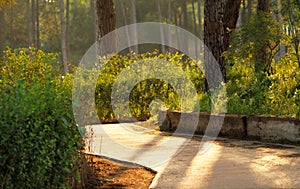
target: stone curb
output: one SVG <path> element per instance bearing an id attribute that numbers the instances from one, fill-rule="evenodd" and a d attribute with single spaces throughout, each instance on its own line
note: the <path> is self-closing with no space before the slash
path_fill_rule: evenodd
<path id="1" fill-rule="evenodd" d="M 188 129 L 190 124 L 189 120 L 194 123 L 196 119 L 198 123 L 195 134 L 203 135 L 206 131 L 207 126 L 210 119 L 217 119 L 224 120 L 220 129 L 219 136 L 242 139 L 251 139 L 260 140 L 268 142 L 282 143 L 293 144 L 300 144 L 300 120 L 298 119 L 284 117 L 272 116 L 259 116 L 249 115 L 227 114 L 222 115 L 205 113 L 182 112 L 174 111 L 160 111 L 159 116 L 159 123 L 161 130 L 166 131 L 175 131 L 180 122 L 180 124 L 181 129 Z M 180 120 L 182 113 L 189 119 L 185 119 L 182 123 Z M 213 129 L 209 128 L 214 132 L 214 127 Z M 217 132 L 218 126 L 215 129 Z"/>

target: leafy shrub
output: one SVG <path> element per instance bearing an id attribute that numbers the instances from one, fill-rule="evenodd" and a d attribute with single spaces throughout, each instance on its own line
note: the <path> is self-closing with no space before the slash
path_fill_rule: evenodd
<path id="1" fill-rule="evenodd" d="M 227 113 L 260 115 L 277 115 L 295 117 L 300 117 L 299 112 L 299 94 L 300 84 L 299 70 L 295 56 L 288 52 L 285 57 L 276 62 L 275 63 L 274 59 L 269 70 L 273 70 L 267 74 L 266 72 L 256 72 L 254 66 L 252 58 L 251 50 L 246 51 L 246 47 L 237 53 L 232 50 L 227 55 L 229 65 L 227 68 L 228 77 L 227 90 Z"/>
<path id="2" fill-rule="evenodd" d="M 77 152 L 81 147 L 80 137 L 73 118 L 71 104 L 72 75 L 68 75 L 64 77 L 55 75 L 51 65 L 56 60 L 54 54 L 46 54 L 41 51 L 23 49 L 15 53 L 10 50 L 6 51 L 0 72 L 0 91 L 1 95 L 0 102 L 0 123 L 1 127 L 0 140 L 0 163 L 1 171 L 0 178 L 1 188 L 65 188 L 69 185 L 72 174 L 75 168 L 74 163 L 76 162 Z"/>
<path id="3" fill-rule="evenodd" d="M 296 57 L 288 54 L 276 64 L 275 64 L 273 69 L 275 74 L 270 75 L 269 78 L 271 80 L 271 84 L 266 94 L 267 98 L 266 107 L 269 113 L 273 115 L 283 115 L 293 117 L 300 117 L 300 106 L 299 102 L 300 96 L 299 91 L 300 93 L 300 71 L 297 64 Z"/>
<path id="4" fill-rule="evenodd" d="M 116 55 L 107 60 L 105 65 L 98 78 L 96 89 L 96 98 L 95 98 L 99 119 L 103 121 L 113 120 L 117 118 L 129 118 L 132 115 L 138 119 L 143 120 L 149 118 L 151 114 L 149 110 L 149 106 L 153 100 L 158 99 L 165 103 L 168 110 L 180 110 L 181 108 L 180 100 L 178 95 L 173 87 L 165 81 L 157 79 L 149 79 L 139 82 L 131 92 L 126 84 L 120 85 L 118 87 L 118 91 L 123 91 L 130 92 L 129 103 L 131 115 L 124 114 L 124 104 L 129 102 L 120 102 L 117 104 L 119 112 L 114 112 L 111 103 L 112 89 L 121 72 L 135 62 L 142 61 L 146 61 L 150 64 L 159 60 L 165 60 L 182 69 L 193 83 L 198 92 L 203 92 L 204 88 L 204 77 L 201 71 L 191 59 L 183 60 L 183 54 L 172 54 L 168 53 L 164 54 L 159 54 L 156 50 L 155 52 L 142 54 L 131 58 L 129 54 L 124 56 Z M 176 78 L 179 74 L 174 72 L 169 77 L 177 81 Z M 132 76 L 128 75 L 126 82 L 130 82 L 130 79 L 137 79 Z"/>

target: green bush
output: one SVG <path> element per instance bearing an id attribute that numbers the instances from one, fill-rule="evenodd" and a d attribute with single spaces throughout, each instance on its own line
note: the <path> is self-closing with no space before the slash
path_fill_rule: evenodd
<path id="1" fill-rule="evenodd" d="M 288 52 L 285 57 L 281 59 L 277 62 L 273 61 L 271 67 L 272 72 L 268 74 L 264 72 L 255 72 L 254 66 L 251 59 L 245 56 L 243 60 L 240 56 L 235 55 L 228 60 L 231 64 L 227 68 L 228 79 L 227 88 L 227 113 L 261 115 L 276 115 L 294 117 L 300 117 L 299 110 L 300 110 L 299 101 L 300 78 L 300 74 L 296 59 L 297 58 Z M 251 57 L 251 52 L 247 55 Z"/>
<path id="2" fill-rule="evenodd" d="M 55 55 L 51 54 L 46 54 L 41 51 L 23 49 L 15 53 L 10 50 L 6 51 L 6 54 L 3 60 L 0 72 L 0 91 L 1 95 L 0 102 L 0 124 L 1 128 L 0 139 L 0 168 L 1 166 L 0 180 L 1 188 L 67 188 L 70 184 L 75 167 L 73 166 L 77 160 L 77 152 L 81 147 L 80 136 L 73 119 L 71 103 L 72 75 L 68 75 L 64 77 L 56 75 L 51 65 L 56 61 Z"/>
<path id="3" fill-rule="evenodd" d="M 269 114 L 276 115 L 281 115 L 293 117 L 300 117 L 300 70 L 296 61 L 296 57 L 289 54 L 287 54 L 285 58 L 281 59 L 278 63 L 275 64 L 273 69 L 275 74 L 270 75 L 269 78 L 271 80 L 271 84 L 266 94 L 267 99 L 266 102 L 266 108 Z"/>
<path id="4" fill-rule="evenodd" d="M 299 70 L 296 63 L 295 56 L 290 55 L 276 63 L 272 62 L 270 70 L 273 70 L 269 74 L 261 71 L 259 72 L 255 71 L 255 64 L 253 64 L 252 50 L 245 47 L 242 51 L 236 52 L 233 50 L 226 55 L 228 63 L 227 70 L 227 78 L 228 82 L 226 83 L 227 113 L 255 115 L 282 115 L 294 117 L 299 117 L 299 103 L 300 87 Z M 142 60 L 151 62 L 159 59 L 166 60 L 175 65 L 183 69 L 193 83 L 198 93 L 199 105 L 194 106 L 194 111 L 211 112 L 213 106 L 215 111 L 224 110 L 219 108 L 225 104 L 221 103 L 224 99 L 223 92 L 216 102 L 212 102 L 210 93 L 205 92 L 204 83 L 204 76 L 199 67 L 197 67 L 194 61 L 188 58 L 183 60 L 183 54 L 160 54 L 156 52 L 142 54 L 137 57 L 123 56 L 116 55 L 109 59 L 100 74 L 98 78 L 96 89 L 96 97 L 95 99 L 99 118 L 103 121 L 113 120 L 116 118 L 127 118 L 132 115 L 137 118 L 144 120 L 150 117 L 149 105 L 155 99 L 159 99 L 165 103 L 167 109 L 172 110 L 181 110 L 180 99 L 173 87 L 164 81 L 156 79 L 150 79 L 142 81 L 135 86 L 130 94 L 129 102 L 131 114 L 125 116 L 123 107 L 126 102 L 121 102 L 116 106 L 121 107 L 118 112 L 113 112 L 111 105 L 111 90 L 119 74 L 133 63 Z M 119 85 L 119 91 L 128 91 L 125 85 Z M 175 77 L 177 73 L 173 73 L 170 77 Z M 127 78 L 132 78 L 129 74 Z"/>
<path id="5" fill-rule="evenodd" d="M 115 82 L 121 72 L 135 62 L 142 61 L 146 61 L 150 64 L 159 60 L 164 60 L 183 69 L 187 76 L 193 83 L 198 92 L 203 93 L 204 87 L 204 77 L 200 69 L 197 67 L 195 62 L 190 59 L 183 60 L 183 54 L 178 53 L 174 54 L 167 53 L 165 54 L 160 54 L 156 51 L 143 54 L 131 58 L 130 55 L 120 56 L 116 55 L 104 62 L 106 63 L 98 78 L 96 89 L 96 98 L 95 98 L 98 115 L 101 121 L 106 121 L 113 120 L 117 118 L 128 118 L 132 115 L 139 120 L 144 120 L 150 117 L 151 114 L 149 110 L 149 106 L 153 100 L 158 99 L 165 103 L 165 106 L 170 110 L 181 110 L 181 105 L 180 100 L 178 95 L 173 87 L 165 81 L 153 78 L 154 79 L 148 79 L 144 81 L 140 81 L 133 89 L 130 93 L 129 103 L 130 109 L 130 115 L 124 114 L 125 102 L 120 102 L 117 104 L 120 112 L 114 112 L 111 106 L 112 89 Z M 118 86 L 118 91 L 129 91 L 126 84 Z M 179 73 L 171 73 L 170 78 L 176 79 Z M 136 79 L 129 75 L 127 76 L 128 81 Z"/>

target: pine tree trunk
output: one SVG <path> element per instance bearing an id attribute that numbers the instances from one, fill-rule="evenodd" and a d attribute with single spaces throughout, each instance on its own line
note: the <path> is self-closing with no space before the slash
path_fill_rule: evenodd
<path id="1" fill-rule="evenodd" d="M 192 8 L 193 18 L 194 34 L 195 35 L 197 36 L 197 21 L 195 7 L 195 0 L 193 0 L 192 3 Z M 199 56 L 198 55 L 198 47 L 199 43 L 198 45 L 196 40 L 195 42 L 195 50 L 196 58 L 197 60 Z"/>
<path id="2" fill-rule="evenodd" d="M 247 10 L 248 16 L 247 20 L 249 21 L 252 16 L 252 0 L 248 0 L 247 3 Z"/>
<path id="3" fill-rule="evenodd" d="M 257 38 L 257 44 L 259 44 L 259 45 L 255 50 L 254 56 L 255 64 L 255 70 L 256 72 L 265 71 L 266 64 L 268 63 L 268 40 L 264 38 Z M 259 18 L 260 20 L 260 24 L 257 29 L 259 30 L 261 34 L 268 33 L 267 30 L 268 24 L 265 19 L 268 15 L 270 12 L 270 0 L 258 0 L 257 9 L 258 20 Z"/>
<path id="4" fill-rule="evenodd" d="M 204 40 L 203 37 L 203 32 L 202 17 L 202 12 L 201 7 L 202 3 L 200 2 L 203 0 L 198 0 L 197 6 L 198 18 L 199 36 L 200 40 Z M 201 53 L 203 52 L 203 48 L 201 43 L 200 42 L 199 49 L 200 47 L 200 51 Z"/>
<path id="5" fill-rule="evenodd" d="M 94 28 L 94 40 L 97 41 L 97 30 L 98 32 L 97 25 L 97 17 L 96 19 L 97 15 L 97 12 L 95 2 L 95 0 L 90 0 L 90 4 L 91 12 L 93 20 Z"/>
<path id="6" fill-rule="evenodd" d="M 246 14 L 246 9 L 247 9 L 246 5 L 246 1 L 244 0 L 242 2 L 243 7 L 242 5 L 241 19 L 241 24 L 244 25 L 245 25 L 247 21 Z"/>
<path id="7" fill-rule="evenodd" d="M 4 16 L 4 10 L 2 9 L 0 9 L 0 28 L 5 32 L 1 32 L 0 37 L 0 56 L 1 58 L 4 54 L 4 52 L 6 44 L 6 26 Z"/>
<path id="8" fill-rule="evenodd" d="M 124 26 L 127 26 L 128 25 L 127 18 L 126 9 L 124 3 L 124 1 L 120 1 L 120 7 L 122 14 L 123 18 L 123 22 Z M 126 30 L 126 35 L 128 46 L 129 52 L 132 52 L 131 45 L 129 30 L 127 28 Z M 132 57 L 132 54 L 129 55 Z"/>
<path id="9" fill-rule="evenodd" d="M 36 38 L 37 40 L 36 35 L 36 18 L 35 20 L 36 16 L 36 8 L 35 3 L 36 5 L 36 0 L 31 0 L 31 7 L 32 15 L 31 13 L 32 24 L 31 22 L 32 26 L 32 36 L 34 47 L 38 47 L 36 45 L 37 43 Z"/>
<path id="10" fill-rule="evenodd" d="M 66 39 L 67 55 L 67 62 L 70 62 L 70 42 L 69 38 L 70 32 L 69 33 L 70 17 L 70 1 L 68 0 L 66 0 Z"/>
<path id="11" fill-rule="evenodd" d="M 14 49 L 15 47 L 14 32 L 14 10 L 12 6 L 10 7 L 9 16 L 9 44 L 10 48 Z"/>
<path id="12" fill-rule="evenodd" d="M 161 40 L 162 46 L 161 44 L 162 49 L 162 53 L 165 54 L 166 50 L 164 45 L 165 41 L 164 36 L 163 28 L 160 27 L 160 34 Z M 157 0 L 158 14 L 160 23 L 162 23 L 162 16 L 161 11 L 160 0 Z"/>
<path id="13" fill-rule="evenodd" d="M 60 13 L 61 29 L 61 44 L 62 60 L 64 68 L 64 72 L 65 74 L 69 73 L 68 63 L 67 58 L 67 49 L 66 38 L 66 34 L 65 17 L 64 0 L 60 0 Z"/>
<path id="14" fill-rule="evenodd" d="M 31 12 L 32 14 L 30 7 L 30 0 L 27 0 L 26 3 L 26 12 L 27 26 L 28 42 L 28 46 L 32 46 L 33 45 L 32 30 L 31 23 L 32 19 L 31 16 L 32 18 Z"/>
<path id="15" fill-rule="evenodd" d="M 226 4 L 225 6 L 223 22 L 224 28 L 224 44 L 223 42 L 224 48 L 223 46 L 224 51 L 227 51 L 229 47 L 231 42 L 232 32 L 236 27 L 237 22 L 239 17 L 239 13 L 241 1 L 239 0 L 226 0 Z"/>
<path id="16" fill-rule="evenodd" d="M 204 16 L 205 14 L 204 21 L 204 42 L 208 49 L 212 54 L 216 60 L 222 73 L 223 78 L 226 83 L 226 72 L 225 61 L 223 53 L 228 50 L 231 40 L 232 30 L 235 29 L 239 14 L 240 0 L 205 0 Z M 206 90 L 209 90 L 207 79 L 212 80 L 217 75 L 214 75 L 215 72 L 212 67 L 211 62 L 212 61 L 209 55 L 209 52 L 205 52 L 205 61 L 204 61 L 206 80 Z M 218 87 L 220 83 L 216 83 L 212 86 L 209 87 L 212 88 Z"/>
<path id="17" fill-rule="evenodd" d="M 206 0 L 204 10 L 204 42 L 208 49 L 212 54 L 216 60 L 219 65 L 224 80 L 226 77 L 225 63 L 222 54 L 225 50 L 223 40 L 225 33 L 223 25 L 224 10 L 225 4 L 224 0 Z M 210 88 L 217 88 L 221 83 L 214 83 L 213 86 L 208 86 L 208 81 L 212 81 L 215 76 L 215 71 L 212 65 L 212 61 L 210 56 L 208 52 L 205 52 L 205 58 L 204 62 L 206 82 L 206 88 L 207 92 Z"/>
<path id="18" fill-rule="evenodd" d="M 130 12 L 131 24 L 136 24 L 137 22 L 136 15 L 136 11 L 135 0 L 130 0 L 130 4 L 131 10 Z M 133 32 L 133 42 L 137 44 L 138 42 L 138 38 L 137 29 L 135 25 L 133 28 L 132 34 Z M 132 47 L 136 55 L 138 55 L 139 51 L 138 53 L 138 45 L 133 45 L 133 47 Z"/>
<path id="19" fill-rule="evenodd" d="M 35 16 L 35 26 L 36 30 L 34 31 L 36 31 L 36 35 L 35 35 L 36 37 L 36 41 L 35 39 L 36 43 L 36 46 L 39 50 L 40 46 L 40 31 L 39 27 L 40 29 L 39 14 L 39 0 L 36 0 L 35 11 L 36 15 Z"/>
<path id="20" fill-rule="evenodd" d="M 97 0 L 96 2 L 97 22 L 97 41 L 98 45 L 97 46 L 98 55 L 105 55 L 108 53 L 113 53 L 113 50 L 116 49 L 116 39 L 111 39 L 107 41 L 101 41 L 104 45 L 100 45 L 100 41 L 101 37 L 116 29 L 116 19 L 114 5 L 113 0 Z M 106 47 L 101 49 L 100 50 L 101 46 Z"/>
<path id="21" fill-rule="evenodd" d="M 171 9 L 172 5 L 172 1 L 170 0 L 168 0 L 168 18 L 167 23 L 171 25 L 172 23 L 172 7 Z M 167 39 L 170 45 L 171 43 L 172 45 L 171 37 L 172 33 L 171 35 L 171 31 L 169 27 L 168 32 Z M 172 47 L 170 46 L 168 48 L 170 53 L 171 52 L 172 54 Z"/>
<path id="22" fill-rule="evenodd" d="M 183 20 L 183 27 L 185 30 L 189 30 L 188 16 L 187 11 L 187 1 L 183 0 L 185 1 L 181 1 L 182 5 L 181 3 L 182 8 Z M 188 41 L 184 35 L 183 38 L 183 42 L 182 44 L 184 49 L 188 49 L 189 43 L 188 45 Z"/>
<path id="23" fill-rule="evenodd" d="M 258 0 L 257 11 L 258 15 L 260 12 L 266 13 L 269 13 L 270 11 L 270 0 Z"/>

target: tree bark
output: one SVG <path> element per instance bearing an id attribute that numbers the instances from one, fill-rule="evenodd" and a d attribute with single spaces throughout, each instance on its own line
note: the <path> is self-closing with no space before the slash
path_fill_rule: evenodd
<path id="1" fill-rule="evenodd" d="M 160 27 L 160 33 L 162 45 L 161 44 L 162 52 L 164 55 L 166 51 L 164 44 L 165 43 L 163 28 Z M 162 23 L 162 16 L 161 11 L 160 0 L 157 0 L 158 14 L 160 23 Z"/>
<path id="2" fill-rule="evenodd" d="M 247 15 L 248 13 L 247 20 L 249 21 L 252 15 L 252 0 L 248 0 L 247 3 Z"/>
<path id="3" fill-rule="evenodd" d="M 242 5 L 241 19 L 241 24 L 244 25 L 245 25 L 247 21 L 246 14 L 246 9 L 247 9 L 246 5 L 246 1 L 244 0 L 242 2 L 243 7 Z"/>
<path id="4" fill-rule="evenodd" d="M 239 13 L 241 1 L 239 0 L 226 0 L 225 8 L 224 13 L 223 23 L 224 27 L 224 44 L 223 42 L 224 47 L 224 51 L 227 51 L 229 48 L 231 42 L 232 32 L 236 27 L 237 22 L 239 17 Z"/>
<path id="5" fill-rule="evenodd" d="M 263 13 L 269 13 L 270 11 L 270 0 L 258 0 L 257 11 L 258 14 L 262 12 Z"/>
<path id="6" fill-rule="evenodd" d="M 66 38 L 66 34 L 65 17 L 64 0 L 60 0 L 60 13 L 61 29 L 61 46 L 62 60 L 65 74 L 69 73 L 68 63 L 67 58 L 67 49 Z"/>
<path id="7" fill-rule="evenodd" d="M 33 45 L 32 30 L 31 24 L 32 19 L 31 16 L 32 18 L 31 12 L 32 14 L 30 7 L 30 0 L 27 0 L 26 3 L 26 12 L 27 26 L 28 42 L 28 46 L 32 46 Z"/>
<path id="8" fill-rule="evenodd" d="M 70 30 L 69 28 L 70 24 L 70 1 L 68 0 L 66 0 L 66 39 L 67 55 L 67 61 L 70 62 L 70 42 L 69 37 L 70 33 L 69 29 Z"/>
<path id="9" fill-rule="evenodd" d="M 2 9 L 0 9 L 0 27 L 3 31 L 2 33 L 1 31 L 0 38 L 0 56 L 1 58 L 4 54 L 4 52 L 6 44 L 6 26 L 4 16 L 4 10 Z"/>
<path id="10" fill-rule="evenodd" d="M 195 0 L 193 0 L 192 3 L 192 8 L 193 18 L 194 34 L 195 35 L 197 36 L 197 32 L 198 34 L 197 29 L 198 29 L 197 26 L 197 21 L 195 7 Z M 197 61 L 198 59 L 198 47 L 199 43 L 198 45 L 196 41 L 195 42 L 195 51 Z"/>
<path id="11" fill-rule="evenodd" d="M 97 13 L 95 4 L 95 0 L 90 0 L 90 4 L 91 12 L 93 20 L 94 30 L 94 39 L 96 42 L 97 38 L 97 21 L 96 16 L 97 18 Z"/>
<path id="12" fill-rule="evenodd" d="M 130 0 L 130 6 L 131 10 L 130 12 L 131 24 L 136 24 L 137 22 L 136 15 L 136 11 L 135 0 Z M 138 40 L 138 38 L 137 29 L 135 25 L 133 28 L 132 34 L 133 32 L 133 39 L 134 43 L 136 43 L 137 44 Z M 137 45 L 133 45 L 132 49 L 133 49 L 136 55 L 138 55 L 139 51 L 138 53 L 138 45 Z"/>
<path id="13" fill-rule="evenodd" d="M 167 23 L 171 25 L 172 23 L 172 1 L 170 0 L 168 0 L 168 16 Z M 171 35 L 171 31 L 169 27 L 168 32 L 167 39 L 170 45 L 171 44 L 172 44 L 171 37 L 172 33 Z M 172 53 L 172 47 L 170 46 L 168 48 L 170 53 Z"/>
<path id="14" fill-rule="evenodd" d="M 40 31 L 39 27 L 40 29 L 39 14 L 39 0 L 36 0 L 35 11 L 36 15 L 35 16 L 35 26 L 36 30 L 35 30 L 36 32 L 36 36 L 35 34 L 36 38 L 35 40 L 36 42 L 36 46 L 39 50 L 40 46 Z"/>
<path id="15" fill-rule="evenodd" d="M 126 9 L 124 3 L 124 1 L 122 0 L 120 2 L 120 6 L 123 18 L 124 26 L 127 26 L 128 25 L 127 20 Z M 132 56 L 131 51 L 132 53 L 131 44 L 129 31 L 130 30 L 126 29 L 126 35 L 127 41 L 129 48 L 128 47 L 130 54 L 131 58 Z"/>
<path id="16" fill-rule="evenodd" d="M 182 7 L 183 21 L 183 25 L 184 29 L 188 30 L 188 25 L 189 27 L 188 22 L 187 5 L 187 2 L 185 1 L 181 1 L 182 3 Z"/>
<path id="17" fill-rule="evenodd" d="M 114 50 L 116 46 L 116 39 L 112 39 L 107 41 L 101 41 L 104 45 L 103 46 L 108 48 L 104 49 L 100 49 L 100 41 L 101 37 L 116 29 L 116 21 L 115 10 L 113 0 L 97 0 L 96 2 L 97 22 L 97 31 L 98 55 L 104 55 L 108 53 L 113 53 L 112 50 Z"/>
<path id="18" fill-rule="evenodd" d="M 258 37 L 260 38 L 255 39 L 257 40 L 256 43 L 260 45 L 255 49 L 254 57 L 255 65 L 255 72 L 264 71 L 266 63 L 267 65 L 268 59 L 268 43 L 269 43 L 267 39 Z M 259 30 L 261 34 L 267 34 L 268 32 L 267 30 L 268 24 L 266 21 L 266 19 L 268 15 L 270 12 L 270 0 L 258 0 L 257 9 L 258 20 L 259 19 L 260 19 L 260 23 L 257 29 Z"/>
<path id="19" fill-rule="evenodd" d="M 218 63 L 222 74 L 223 78 L 226 78 L 226 74 L 224 58 L 223 58 L 222 54 L 225 50 L 223 40 L 225 32 L 223 24 L 224 10 L 225 3 L 224 0 L 205 0 L 204 15 L 204 42 L 208 49 L 212 54 Z M 214 83 L 213 86 L 208 86 L 208 81 L 213 80 L 215 71 L 212 67 L 211 57 L 209 56 L 208 52 L 205 52 L 205 58 L 204 62 L 206 82 L 206 88 L 207 92 L 210 88 L 214 88 L 218 87 L 221 83 Z"/>
<path id="20" fill-rule="evenodd" d="M 14 21 L 13 23 L 14 19 L 13 17 L 14 15 L 14 11 L 13 7 L 10 7 L 9 16 L 9 46 L 13 49 L 15 48 L 14 35 Z"/>
<path id="21" fill-rule="evenodd" d="M 187 11 L 187 2 L 186 0 L 182 0 L 181 2 L 183 18 L 183 27 L 185 30 L 189 30 L 188 16 Z M 182 41 L 184 42 L 182 44 L 184 49 L 188 49 L 188 45 L 189 47 L 188 41 L 184 35 Z"/>
<path id="22" fill-rule="evenodd" d="M 226 73 L 225 60 L 223 56 L 223 53 L 228 50 L 230 44 L 232 32 L 231 31 L 235 29 L 239 13 L 240 4 L 240 0 L 205 0 L 204 17 L 204 42 L 208 49 L 212 54 L 215 58 L 217 62 L 222 73 L 223 78 L 226 83 Z M 214 74 L 215 72 L 212 67 L 209 52 L 205 52 L 205 61 L 204 61 L 206 80 L 206 90 L 210 90 L 209 89 L 207 81 L 208 77 L 216 77 Z M 221 83 L 216 83 L 212 86 L 209 87 L 213 88 L 217 87 Z"/>
<path id="23" fill-rule="evenodd" d="M 202 0 L 198 0 L 197 6 L 198 18 L 199 35 L 200 40 L 205 40 L 203 39 L 203 35 L 204 31 L 203 33 L 202 17 L 202 9 L 201 11 Z M 202 43 L 199 44 L 200 52 L 203 53 L 203 49 L 204 51 L 202 44 Z"/>

